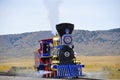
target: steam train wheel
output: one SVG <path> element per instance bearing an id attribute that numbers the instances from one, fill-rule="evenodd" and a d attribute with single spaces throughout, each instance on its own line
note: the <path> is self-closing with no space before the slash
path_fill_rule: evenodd
<path id="1" fill-rule="evenodd" d="M 61 63 L 69 63 L 73 60 L 74 56 L 74 54 L 73 49 L 68 46 L 62 46 L 64 47 L 60 50 L 59 51 L 59 59 Z"/>

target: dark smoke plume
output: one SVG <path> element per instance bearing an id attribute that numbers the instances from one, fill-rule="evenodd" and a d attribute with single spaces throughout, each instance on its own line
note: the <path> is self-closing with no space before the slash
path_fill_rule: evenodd
<path id="1" fill-rule="evenodd" d="M 48 11 L 48 16 L 50 20 L 50 24 L 53 35 L 54 34 L 55 36 L 56 32 L 55 25 L 58 24 L 59 20 L 59 6 L 61 2 L 61 0 L 44 0 L 44 4 Z"/>

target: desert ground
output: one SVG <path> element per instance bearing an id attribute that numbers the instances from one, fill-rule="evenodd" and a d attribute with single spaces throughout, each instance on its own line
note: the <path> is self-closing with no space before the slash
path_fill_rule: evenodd
<path id="1" fill-rule="evenodd" d="M 110 79 L 114 79 L 119 80 L 120 78 L 120 56 L 77 56 L 77 60 L 78 58 L 81 62 L 81 63 L 85 65 L 85 67 L 83 69 L 83 75 L 85 75 L 81 78 L 86 78 L 99 79 L 103 79 L 105 80 Z M 0 73 L 8 73 L 8 72 L 12 73 L 16 73 L 18 75 L 12 76 L 4 76 L 0 75 L 0 80 L 38 80 L 42 79 L 42 80 L 45 78 L 37 77 L 36 76 L 35 71 L 33 66 L 34 64 L 34 58 L 24 58 L 20 59 L 18 58 L 14 58 L 12 59 L 0 60 Z M 24 77 L 23 75 L 24 73 Z M 48 78 L 47 80 L 49 80 Z"/>

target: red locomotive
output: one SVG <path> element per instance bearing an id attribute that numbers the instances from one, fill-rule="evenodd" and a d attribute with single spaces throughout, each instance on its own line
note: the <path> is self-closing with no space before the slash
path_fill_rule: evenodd
<path id="1" fill-rule="evenodd" d="M 56 29 L 59 35 L 59 36 L 57 35 L 54 37 L 50 39 L 44 39 L 39 41 L 40 45 L 40 47 L 37 52 L 33 53 L 35 54 L 35 67 L 37 71 L 41 71 L 40 70 L 44 71 L 48 71 L 50 73 L 46 73 L 45 75 L 42 76 L 48 78 L 48 77 L 57 78 L 79 78 L 77 77 L 82 76 L 82 68 L 85 66 L 81 64 L 79 60 L 76 59 L 73 49 L 74 47 L 73 42 L 72 35 L 71 35 L 74 28 L 74 25 L 70 23 L 62 23 L 57 25 L 56 24 Z"/>

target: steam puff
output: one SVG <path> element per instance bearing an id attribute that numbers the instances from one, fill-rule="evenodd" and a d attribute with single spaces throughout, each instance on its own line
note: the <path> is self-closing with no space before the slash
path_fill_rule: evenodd
<path id="1" fill-rule="evenodd" d="M 45 74 L 51 73 L 51 71 L 48 71 L 40 70 L 36 72 L 37 77 L 41 77 Z"/>
<path id="2" fill-rule="evenodd" d="M 56 25 L 59 21 L 59 6 L 61 2 L 61 0 L 44 0 L 44 4 L 48 11 L 48 17 L 50 20 L 50 24 L 52 33 L 55 35 L 56 33 L 56 28 L 55 27 Z"/>

